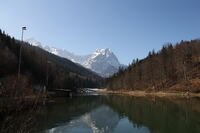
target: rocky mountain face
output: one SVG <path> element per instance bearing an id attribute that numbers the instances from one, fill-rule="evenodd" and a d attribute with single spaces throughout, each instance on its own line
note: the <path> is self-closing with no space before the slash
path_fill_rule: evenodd
<path id="1" fill-rule="evenodd" d="M 85 66 L 85 67 L 90 69 L 98 73 L 102 76 L 107 77 L 117 72 L 121 64 L 119 62 L 117 58 L 114 54 L 110 49 L 99 49 L 97 50 L 89 56 L 85 62 L 84 62 L 83 66 Z"/>
<path id="2" fill-rule="evenodd" d="M 26 40 L 28 42 L 32 45 L 37 46 L 49 52 L 62 57 L 65 58 L 66 58 L 76 63 L 78 63 L 87 68 L 90 69 L 95 72 L 104 77 L 108 77 L 112 75 L 118 71 L 119 67 L 123 66 L 125 65 L 121 65 L 114 53 L 109 49 L 108 48 L 104 49 L 99 49 L 94 52 L 94 53 L 86 55 L 80 56 L 81 55 L 77 55 L 66 50 L 42 45 L 40 42 L 34 39 L 30 39 Z"/>

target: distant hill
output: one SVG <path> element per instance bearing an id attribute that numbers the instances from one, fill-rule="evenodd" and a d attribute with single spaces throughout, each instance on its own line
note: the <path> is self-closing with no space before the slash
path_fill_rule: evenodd
<path id="1" fill-rule="evenodd" d="M 171 44 L 164 45 L 162 49 L 156 53 L 155 51 L 151 51 L 145 59 L 139 60 L 133 60 L 133 63 L 124 70 L 121 70 L 117 73 L 111 77 L 107 79 L 107 88 L 114 89 L 138 90 L 153 91 L 175 91 L 200 92 L 200 40 L 193 40 L 191 41 L 182 41 L 174 46 Z"/>
<path id="2" fill-rule="evenodd" d="M 31 45 L 39 47 L 51 53 L 68 59 L 72 61 L 73 62 L 78 63 L 87 68 L 97 73 L 103 77 L 108 77 L 112 75 L 118 71 L 119 69 L 119 67 L 124 67 L 125 65 L 120 64 L 117 57 L 116 56 L 111 50 L 107 48 L 105 49 L 99 49 L 92 53 L 93 54 L 83 55 L 77 55 L 66 50 L 53 47 L 45 46 L 43 45 L 38 41 L 33 38 L 32 38 L 25 40 L 31 44 Z"/>
<path id="3" fill-rule="evenodd" d="M 0 30 L 0 62 L 1 60 L 0 67 L 0 83 L 5 83 L 4 82 L 6 77 L 12 77 L 13 75 L 17 75 L 18 69 L 19 49 L 22 44 L 22 54 L 21 73 L 22 77 L 28 80 L 30 86 L 41 85 L 47 85 L 51 89 L 59 88 L 68 89 L 72 89 L 90 87 L 98 87 L 103 79 L 95 73 L 90 70 L 85 68 L 80 65 L 69 60 L 48 52 L 38 47 L 30 45 L 29 43 L 24 43 L 11 37 Z"/>

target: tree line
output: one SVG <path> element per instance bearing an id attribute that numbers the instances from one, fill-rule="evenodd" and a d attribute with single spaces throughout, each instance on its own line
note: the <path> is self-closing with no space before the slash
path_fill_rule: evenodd
<path id="1" fill-rule="evenodd" d="M 120 69 L 119 72 L 110 77 L 106 81 L 106 87 L 112 89 L 116 89 L 139 90 L 145 90 L 149 91 L 153 90 L 157 91 L 164 90 L 187 91 L 193 91 L 197 92 L 200 91 L 200 46 L 200 40 L 193 40 L 191 41 L 182 41 L 176 45 L 168 44 L 164 45 L 160 51 L 156 52 L 154 50 L 150 52 L 146 58 L 140 60 L 138 59 L 134 60 L 126 69 Z"/>

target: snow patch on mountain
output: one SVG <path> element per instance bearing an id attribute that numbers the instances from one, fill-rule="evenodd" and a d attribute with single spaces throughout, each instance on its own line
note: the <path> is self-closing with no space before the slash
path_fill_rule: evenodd
<path id="1" fill-rule="evenodd" d="M 42 48 L 42 44 L 38 41 L 33 38 L 30 38 L 25 41 L 31 44 L 31 45 L 36 46 Z"/>
<path id="2" fill-rule="evenodd" d="M 94 53 L 86 55 L 81 56 L 70 52 L 64 49 L 60 49 L 43 45 L 38 41 L 32 38 L 25 40 L 32 45 L 35 46 L 39 47 L 51 53 L 68 59 L 76 63 L 78 63 L 87 68 L 90 69 L 95 72 L 104 77 L 107 77 L 112 75 L 118 71 L 119 67 L 123 66 L 125 65 L 121 65 L 114 53 L 108 48 L 104 49 L 97 49 Z"/>

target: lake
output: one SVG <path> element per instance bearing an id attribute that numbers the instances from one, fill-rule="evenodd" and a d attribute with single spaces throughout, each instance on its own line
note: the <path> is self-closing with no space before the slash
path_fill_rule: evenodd
<path id="1" fill-rule="evenodd" d="M 86 96 L 79 96 L 71 98 L 56 98 L 51 100 L 45 107 L 41 107 L 38 112 L 32 112 L 31 120 L 29 115 L 24 115 L 27 113 L 22 113 L 23 119 L 19 120 L 15 120 L 13 125 L 19 125 L 26 128 L 22 130 L 27 133 L 29 129 L 33 133 L 133 133 L 131 132 L 138 133 L 200 133 L 200 99 L 196 98 L 176 98 L 170 97 L 166 98 L 152 97 L 137 97 L 131 96 L 109 95 L 88 95 Z M 21 128 L 18 127 L 11 131 L 19 130 Z M 24 126 L 28 123 L 31 125 Z"/>
<path id="2" fill-rule="evenodd" d="M 120 96 L 116 95 L 101 95 L 99 96 L 82 96 L 70 98 L 63 98 L 53 99 L 56 101 L 54 103 L 50 103 L 44 108 L 42 108 L 40 112 L 36 114 L 37 125 L 37 130 L 33 131 L 36 133 L 132 133 L 130 132 L 139 133 L 200 133 L 200 99 L 174 98 L 169 98 L 147 97 Z"/>

